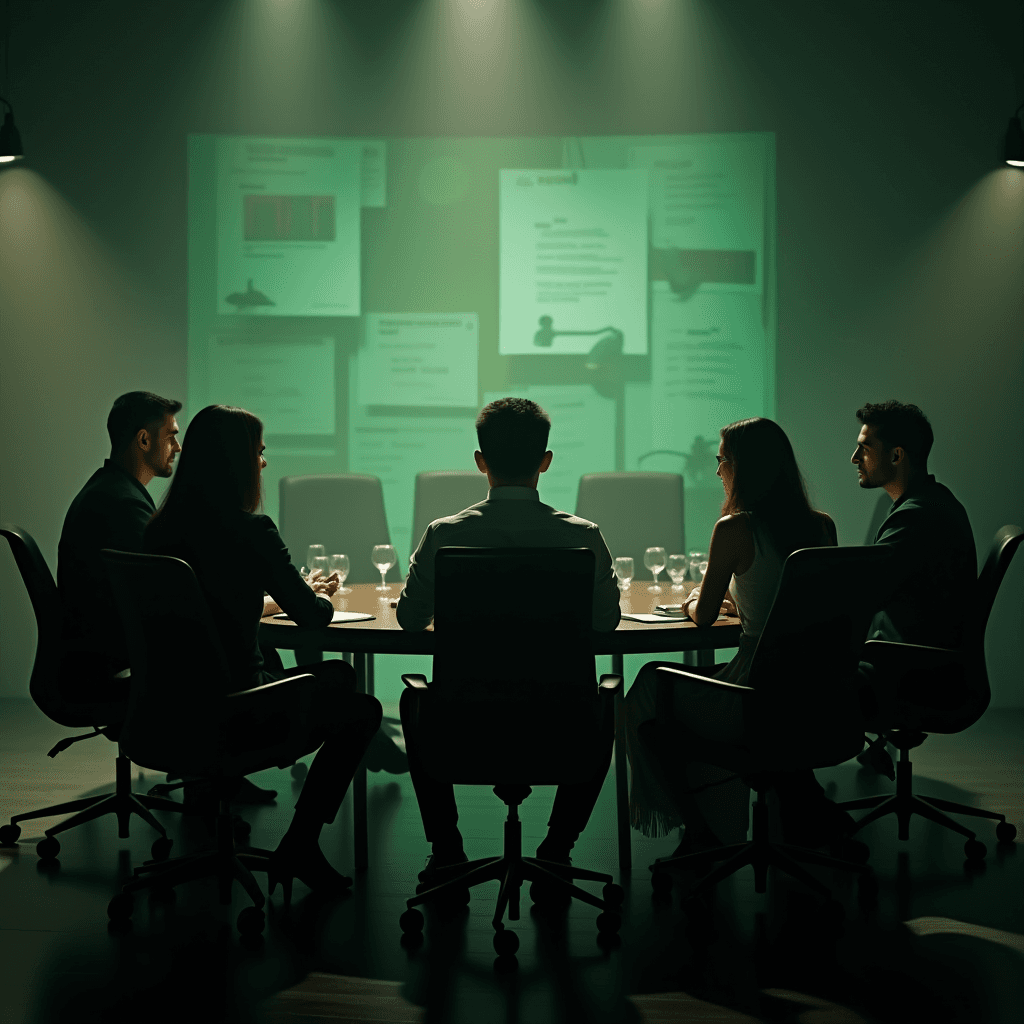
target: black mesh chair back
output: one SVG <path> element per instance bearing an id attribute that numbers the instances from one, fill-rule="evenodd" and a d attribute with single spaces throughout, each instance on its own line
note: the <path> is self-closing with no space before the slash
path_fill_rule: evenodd
<path id="1" fill-rule="evenodd" d="M 684 531 L 684 480 L 680 474 L 645 472 L 613 472 L 583 475 L 580 479 L 575 514 L 598 525 L 613 557 L 627 556 L 634 559 L 634 579 L 643 579 L 645 572 L 643 557 L 646 547 L 663 546 L 667 554 L 686 553 Z"/>
<path id="2" fill-rule="evenodd" d="M 423 711 L 431 720 L 419 730 L 430 749 L 423 752 L 432 774 L 457 782 L 496 785 L 502 783 L 548 784 L 586 779 L 602 742 L 602 721 L 591 636 L 594 554 L 590 549 L 442 547 L 435 560 L 435 649 L 430 695 Z"/>
<path id="3" fill-rule="evenodd" d="M 370 559 L 374 545 L 391 543 L 381 483 L 376 476 L 357 474 L 322 474 L 316 475 L 282 477 L 279 482 L 280 518 L 279 528 L 295 566 L 300 567 L 305 564 L 308 546 L 317 543 L 324 544 L 326 555 L 345 553 L 349 556 L 350 570 L 346 584 L 380 582 L 380 574 Z M 387 575 L 388 580 L 398 581 L 402 575 L 400 566 L 392 566 Z"/>
<path id="4" fill-rule="evenodd" d="M 858 669 L 870 623 L 882 599 L 879 582 L 884 576 L 887 553 L 877 546 L 804 548 L 791 553 L 785 561 L 776 596 L 753 658 L 747 684 L 753 691 L 744 703 L 745 729 L 755 749 L 758 745 L 793 749 L 796 768 L 814 763 L 818 746 L 823 765 L 833 765 L 855 755 L 862 749 L 864 722 Z M 849 753 L 836 759 L 836 752 L 848 749 Z"/>
<path id="5" fill-rule="evenodd" d="M 219 774 L 222 768 L 220 717 L 231 675 L 204 596 L 190 565 L 180 559 L 164 556 L 130 553 L 104 549 L 102 554 L 124 624 L 132 669 L 132 686 L 127 715 L 120 736 L 121 746 L 132 760 L 150 769 L 184 775 Z"/>
<path id="6" fill-rule="evenodd" d="M 416 549 L 428 525 L 436 519 L 456 514 L 465 509 L 486 499 L 488 492 L 487 477 L 477 471 L 432 471 L 417 473 L 415 480 L 413 526 L 410 540 L 411 550 Z"/>
<path id="7" fill-rule="evenodd" d="M 0 533 L 8 542 L 29 596 L 37 624 L 37 644 L 29 688 L 30 695 L 38 707 L 53 721 L 66 726 L 105 725 L 123 716 L 123 703 L 80 703 L 69 700 L 61 694 L 59 683 L 62 654 L 62 610 L 55 581 L 35 541 L 27 531 L 12 524 L 2 524 Z"/>

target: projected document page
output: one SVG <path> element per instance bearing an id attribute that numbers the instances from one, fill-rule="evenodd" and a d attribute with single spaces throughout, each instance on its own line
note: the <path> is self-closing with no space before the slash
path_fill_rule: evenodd
<path id="1" fill-rule="evenodd" d="M 572 170 L 502 170 L 500 174 L 499 213 L 500 237 L 499 348 L 500 354 L 588 354 L 596 343 L 609 340 L 627 354 L 644 354 L 647 349 L 647 275 L 648 221 L 647 170 L 630 169 Z"/>
<path id="2" fill-rule="evenodd" d="M 363 143 L 355 140 L 228 138 L 217 139 L 217 313 L 283 316 L 357 316 L 360 311 L 360 213 L 363 191 Z"/>
<path id="3" fill-rule="evenodd" d="M 475 407 L 477 403 L 477 376 L 479 337 L 479 322 L 477 313 L 427 314 L 405 313 L 368 313 L 365 318 L 365 340 L 359 352 L 358 400 L 363 406 Z"/>
<path id="4" fill-rule="evenodd" d="M 689 136 L 670 146 L 637 146 L 629 151 L 630 166 L 650 171 L 651 245 L 657 249 L 672 249 L 695 253 L 749 253 L 749 270 L 740 259 L 716 261 L 731 272 L 719 276 L 719 282 L 734 290 L 758 290 L 762 289 L 767 155 L 767 136 L 760 134 Z"/>

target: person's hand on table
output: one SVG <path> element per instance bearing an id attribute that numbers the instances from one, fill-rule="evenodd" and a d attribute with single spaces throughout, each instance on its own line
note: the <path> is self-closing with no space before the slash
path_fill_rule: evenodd
<path id="1" fill-rule="evenodd" d="M 700 586 L 698 585 L 692 589 L 685 599 L 682 608 L 683 613 L 691 616 L 700 596 Z M 738 618 L 738 611 L 732 598 L 727 594 L 723 600 L 720 609 L 720 614 Z"/>
<path id="2" fill-rule="evenodd" d="M 721 607 L 720 613 L 729 616 L 738 617 L 738 611 L 736 606 L 731 597 L 727 596 L 723 599 Z"/>
<path id="3" fill-rule="evenodd" d="M 312 571 L 305 579 L 306 583 L 319 595 L 330 597 L 337 591 L 341 584 L 338 572 L 333 573 L 329 576 L 323 578 L 321 570 L 317 569 Z"/>

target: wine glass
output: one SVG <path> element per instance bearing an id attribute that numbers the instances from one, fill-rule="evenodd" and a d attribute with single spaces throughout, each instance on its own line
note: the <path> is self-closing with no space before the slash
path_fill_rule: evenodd
<path id="1" fill-rule="evenodd" d="M 707 554 L 697 551 L 691 551 L 688 556 L 689 578 L 694 581 L 698 581 L 700 577 L 699 570 L 699 563 L 707 558 Z"/>
<path id="2" fill-rule="evenodd" d="M 653 574 L 654 580 L 653 585 L 647 588 L 648 592 L 655 593 L 659 593 L 663 592 L 662 588 L 658 585 L 658 576 L 665 568 L 667 560 L 666 551 L 664 547 L 648 547 L 645 551 L 644 560 L 644 564 Z"/>
<path id="3" fill-rule="evenodd" d="M 634 575 L 634 561 L 632 557 L 616 557 L 614 561 L 614 568 L 615 574 L 619 582 L 620 589 L 625 592 L 629 589 L 629 585 Z"/>
<path id="4" fill-rule="evenodd" d="M 706 558 L 699 563 L 698 568 L 701 578 L 701 582 L 703 580 L 708 568 L 708 562 Z"/>
<path id="5" fill-rule="evenodd" d="M 345 554 L 332 554 L 329 558 L 329 568 L 331 573 L 337 573 L 339 581 L 339 588 L 337 593 L 344 594 L 351 593 L 351 588 L 345 588 L 343 585 L 350 571 L 350 562 L 349 557 Z"/>
<path id="6" fill-rule="evenodd" d="M 680 554 L 673 554 L 668 557 L 667 568 L 668 574 L 673 582 L 671 589 L 675 592 L 680 592 L 684 589 L 683 582 L 686 576 L 689 564 L 687 556 Z"/>
<path id="7" fill-rule="evenodd" d="M 303 576 L 307 576 L 313 570 L 313 561 L 318 557 L 324 557 L 326 553 L 324 545 L 320 544 L 312 544 L 308 546 L 306 562 L 301 571 Z"/>
<path id="8" fill-rule="evenodd" d="M 397 555 L 393 546 L 388 544 L 374 546 L 371 557 L 373 563 L 381 574 L 381 586 L 374 588 L 379 592 L 388 592 L 389 588 L 385 581 L 386 571 L 397 563 Z"/>
<path id="9" fill-rule="evenodd" d="M 320 575 L 317 580 L 326 580 L 329 575 L 329 559 L 325 556 L 321 555 L 311 559 L 310 568 L 311 573 L 319 569 Z"/>

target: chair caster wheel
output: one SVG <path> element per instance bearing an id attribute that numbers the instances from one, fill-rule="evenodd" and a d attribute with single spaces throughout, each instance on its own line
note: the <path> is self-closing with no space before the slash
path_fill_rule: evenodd
<path id="1" fill-rule="evenodd" d="M 964 852 L 968 861 L 979 861 L 984 859 L 987 853 L 987 849 L 983 843 L 976 839 L 969 839 L 964 845 Z"/>
<path id="2" fill-rule="evenodd" d="M 655 892 L 659 894 L 666 894 L 670 892 L 673 884 L 672 877 L 667 870 L 656 870 L 652 871 L 651 880 L 652 886 Z"/>
<path id="3" fill-rule="evenodd" d="M 151 847 L 151 852 L 153 860 L 158 861 L 164 861 L 168 859 L 173 845 L 173 840 L 168 837 L 164 836 L 155 840 Z"/>
<path id="4" fill-rule="evenodd" d="M 20 826 L 16 824 L 8 824 L 0 827 L 0 845 L 5 846 L 16 846 L 22 832 Z M 1014 827 L 1010 826 L 1011 830 Z"/>
<path id="5" fill-rule="evenodd" d="M 996 838 L 999 843 L 1013 843 L 1017 834 L 1017 828 L 1010 822 L 1002 821 L 997 824 L 996 829 Z M 0 842 L 4 842 L 3 837 L 3 829 L 0 827 Z M 14 826 L 5 826 L 5 828 Z"/>
<path id="6" fill-rule="evenodd" d="M 603 899 L 613 907 L 620 907 L 624 901 L 625 893 L 622 887 L 614 883 L 607 883 L 603 888 L 602 893 Z"/>
<path id="7" fill-rule="evenodd" d="M 59 841 L 55 837 L 47 836 L 36 845 L 36 850 L 40 860 L 47 861 L 55 860 L 58 856 L 61 848 Z"/>
<path id="8" fill-rule="evenodd" d="M 617 934 L 621 926 L 621 914 L 606 911 L 599 914 L 596 921 L 599 932 L 603 934 Z"/>
<path id="9" fill-rule="evenodd" d="M 496 953 L 500 956 L 513 956 L 517 951 L 519 947 L 519 939 L 516 932 L 503 928 L 496 932 L 493 941 L 493 946 Z"/>
<path id="10" fill-rule="evenodd" d="M 107 909 L 108 918 L 113 922 L 123 922 L 130 919 L 134 908 L 134 896 L 130 893 L 126 893 L 122 892 L 117 894 L 109 901 Z"/>
<path id="11" fill-rule="evenodd" d="M 293 766 L 292 764 L 290 771 L 292 778 L 298 781 L 303 781 L 306 777 L 308 773 L 308 768 L 306 764 L 302 762 L 296 762 Z"/>
<path id="12" fill-rule="evenodd" d="M 257 935 L 263 932 L 265 925 L 265 914 L 263 910 L 254 906 L 243 908 L 238 916 L 237 921 L 238 931 L 244 935 Z"/>
<path id="13" fill-rule="evenodd" d="M 423 914 L 416 908 L 409 908 L 400 916 L 399 923 L 402 930 L 405 935 L 410 935 L 422 933 L 424 922 Z"/>

